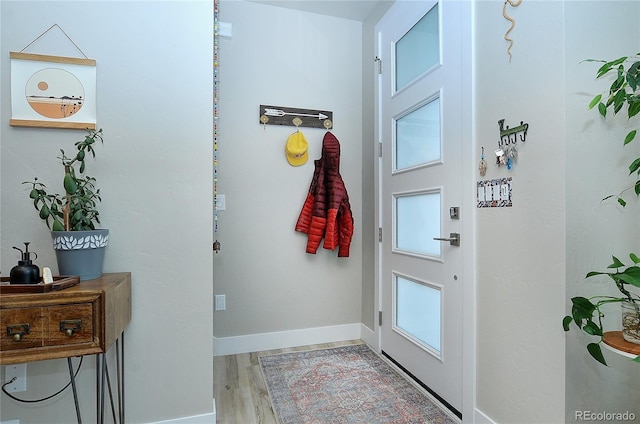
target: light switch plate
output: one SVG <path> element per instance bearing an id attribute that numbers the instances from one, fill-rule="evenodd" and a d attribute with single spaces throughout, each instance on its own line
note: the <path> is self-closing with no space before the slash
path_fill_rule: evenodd
<path id="1" fill-rule="evenodd" d="M 512 197 L 513 184 L 512 183 L 512 176 L 498 179 L 479 181 L 477 183 L 477 207 L 480 208 L 503 207 L 509 207 L 513 206 Z"/>
<path id="2" fill-rule="evenodd" d="M 218 194 L 216 197 L 216 210 L 221 211 L 226 210 L 226 198 L 224 194 Z"/>
<path id="3" fill-rule="evenodd" d="M 230 38 L 232 37 L 232 23 L 226 22 L 219 22 L 218 25 L 218 33 L 221 37 Z"/>
<path id="4" fill-rule="evenodd" d="M 215 295 L 215 310 L 218 311 L 222 311 L 226 310 L 226 295 L 222 294 L 223 295 Z"/>

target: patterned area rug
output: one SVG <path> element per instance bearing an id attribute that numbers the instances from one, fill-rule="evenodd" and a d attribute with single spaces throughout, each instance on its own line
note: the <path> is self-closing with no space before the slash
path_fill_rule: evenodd
<path id="1" fill-rule="evenodd" d="M 454 423 L 456 422 L 436 406 L 422 393 L 392 368 L 365 344 L 359 344 L 329 349 L 264 356 L 259 358 L 275 414 L 280 424 L 377 423 L 401 424 Z"/>

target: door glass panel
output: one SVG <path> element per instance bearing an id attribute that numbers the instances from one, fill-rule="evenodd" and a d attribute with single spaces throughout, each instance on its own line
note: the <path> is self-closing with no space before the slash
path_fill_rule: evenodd
<path id="1" fill-rule="evenodd" d="M 440 101 L 438 97 L 396 120 L 395 125 L 395 144 L 394 148 L 395 158 L 395 171 L 436 162 L 441 158 Z"/>
<path id="2" fill-rule="evenodd" d="M 394 240 L 396 249 L 413 254 L 440 257 L 441 249 L 441 243 L 432 239 L 440 236 L 440 192 L 424 192 L 410 195 L 395 196 L 395 235 Z"/>
<path id="3" fill-rule="evenodd" d="M 395 275 L 395 284 L 396 299 L 395 306 L 395 324 L 397 329 L 416 342 L 429 348 L 439 354 L 441 346 L 441 292 L 439 288 Z"/>
<path id="4" fill-rule="evenodd" d="M 410 82 L 439 62 L 440 55 L 439 46 L 438 4 L 437 4 L 425 15 L 396 43 L 395 48 L 396 83 L 395 86 L 397 92 Z"/>

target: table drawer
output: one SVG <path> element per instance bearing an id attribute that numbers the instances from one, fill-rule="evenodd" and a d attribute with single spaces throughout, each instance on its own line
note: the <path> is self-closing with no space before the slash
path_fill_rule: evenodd
<path id="1" fill-rule="evenodd" d="M 0 309 L 0 350 L 8 350 L 38 347 L 44 346 L 45 341 L 48 337 L 48 325 L 45 308 L 39 307 L 27 307 L 21 308 Z"/>
<path id="2" fill-rule="evenodd" d="M 5 365 L 106 353 L 109 348 L 121 335 L 131 318 L 131 280 L 130 273 L 106 273 L 100 278 L 81 282 L 73 286 L 41 293 L 29 292 L 0 293 L 0 365 Z"/>
<path id="3" fill-rule="evenodd" d="M 43 307 L 32 307 L 0 309 L 0 328 L 2 335 L 0 342 L 0 351 L 48 346 L 72 345 L 93 342 L 95 336 L 94 331 L 94 303 L 79 303 L 77 304 L 65 304 Z"/>
<path id="4" fill-rule="evenodd" d="M 93 304 L 89 303 L 75 304 L 48 307 L 49 319 L 48 344 L 53 346 L 75 344 L 90 342 L 94 339 L 93 324 Z"/>

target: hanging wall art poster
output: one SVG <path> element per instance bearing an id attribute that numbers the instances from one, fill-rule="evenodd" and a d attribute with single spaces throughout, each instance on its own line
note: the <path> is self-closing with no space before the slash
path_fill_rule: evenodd
<path id="1" fill-rule="evenodd" d="M 11 126 L 80 129 L 96 129 L 96 61 L 92 59 L 55 56 L 25 53 L 10 52 L 11 66 L 11 99 L 12 111 Z"/>

